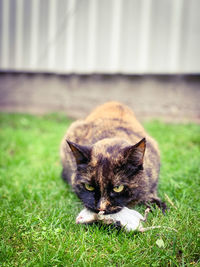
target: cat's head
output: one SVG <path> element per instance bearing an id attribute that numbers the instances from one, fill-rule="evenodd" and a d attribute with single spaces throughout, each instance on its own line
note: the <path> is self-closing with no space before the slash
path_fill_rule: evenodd
<path id="1" fill-rule="evenodd" d="M 74 189 L 79 198 L 80 198 L 86 207 L 95 212 L 103 211 L 107 214 L 117 212 L 133 200 L 137 199 L 138 189 L 138 185 L 143 172 L 143 161 L 146 144 L 145 138 L 141 140 L 141 141 L 134 145 L 129 145 L 126 141 L 115 139 L 104 139 L 91 146 L 84 146 L 67 141 L 76 161 L 77 169 L 75 180 L 73 184 Z"/>

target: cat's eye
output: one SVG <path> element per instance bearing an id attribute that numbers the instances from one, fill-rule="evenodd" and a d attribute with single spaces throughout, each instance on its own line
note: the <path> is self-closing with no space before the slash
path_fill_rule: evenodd
<path id="1" fill-rule="evenodd" d="M 89 191 L 94 191 L 94 187 L 88 184 L 85 184 L 85 188 Z"/>
<path id="2" fill-rule="evenodd" d="M 123 191 L 124 187 L 124 185 L 120 185 L 113 188 L 114 193 L 115 192 L 119 193 Z"/>

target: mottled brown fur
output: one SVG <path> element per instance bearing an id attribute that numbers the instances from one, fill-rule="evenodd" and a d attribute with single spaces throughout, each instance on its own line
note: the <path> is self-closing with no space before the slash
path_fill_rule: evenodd
<path id="1" fill-rule="evenodd" d="M 150 137 L 135 117 L 134 113 L 126 106 L 116 102 L 110 102 L 96 108 L 85 120 L 80 120 L 73 123 L 68 130 L 61 143 L 61 157 L 63 168 L 63 178 L 69 182 L 86 207 L 96 211 L 103 210 L 108 213 L 116 212 L 121 209 L 123 205 L 134 205 L 138 203 L 145 203 L 154 202 L 165 210 L 165 205 L 157 196 L 157 187 L 160 164 L 160 156 L 158 146 L 155 140 Z M 85 182 L 93 186 L 99 191 L 95 193 L 85 192 L 83 186 Z M 113 193 L 113 188 L 121 184 L 125 187 L 124 191 L 118 195 Z"/>

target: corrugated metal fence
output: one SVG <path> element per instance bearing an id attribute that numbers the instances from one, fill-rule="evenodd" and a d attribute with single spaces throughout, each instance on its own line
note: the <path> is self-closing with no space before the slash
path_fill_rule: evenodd
<path id="1" fill-rule="evenodd" d="M 0 69 L 6 71 L 54 72 L 59 73 L 148 73 L 200 73 L 200 0 L 194 0 L 0 0 Z"/>

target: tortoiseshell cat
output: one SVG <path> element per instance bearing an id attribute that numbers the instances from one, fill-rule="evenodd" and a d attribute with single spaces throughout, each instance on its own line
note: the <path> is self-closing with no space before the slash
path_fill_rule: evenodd
<path id="1" fill-rule="evenodd" d="M 143 203 L 147 205 L 150 203 L 156 203 L 164 212 L 166 205 L 157 196 L 157 187 L 160 164 L 160 159 L 159 150 L 156 142 L 147 134 L 142 126 L 136 119 L 133 112 L 129 108 L 122 104 L 115 102 L 108 102 L 103 105 L 98 107 L 84 120 L 80 120 L 73 123 L 69 128 L 61 144 L 61 157 L 63 168 L 62 176 L 64 180 L 71 184 L 72 188 L 83 203 L 85 207 L 95 212 L 104 211 L 106 214 L 118 212 L 125 206 L 133 206 L 138 203 Z"/>

